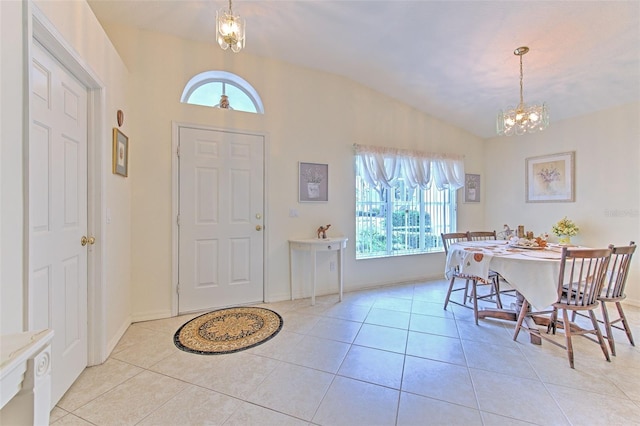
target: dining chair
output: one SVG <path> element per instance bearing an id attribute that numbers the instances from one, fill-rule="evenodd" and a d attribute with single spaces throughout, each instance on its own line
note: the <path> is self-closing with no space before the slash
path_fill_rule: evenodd
<path id="1" fill-rule="evenodd" d="M 489 272 L 489 278 L 494 282 L 496 303 L 498 308 L 502 308 L 502 301 L 500 298 L 500 294 L 508 294 L 515 297 L 515 290 L 500 290 L 500 280 L 507 281 L 495 271 L 491 270 Z M 493 231 L 467 231 L 467 239 L 470 241 L 480 241 L 497 240 L 497 234 L 495 230 Z M 491 294 L 480 297 L 482 298 L 494 298 L 494 291 Z"/>
<path id="2" fill-rule="evenodd" d="M 478 324 L 478 306 L 477 287 L 483 285 L 488 285 L 476 279 L 471 278 L 467 276 L 461 276 L 457 268 L 452 274 L 451 278 L 445 299 L 444 308 L 446 310 L 449 303 L 454 303 L 464 307 L 473 309 L 475 323 Z M 441 237 L 443 244 L 445 255 L 448 255 L 449 246 L 457 242 L 468 241 L 468 233 L 457 232 L 459 233 L 442 233 Z M 461 302 L 451 299 L 451 293 L 462 290 L 464 294 Z M 463 287 L 454 288 L 455 280 L 460 279 L 466 281 Z M 494 281 L 490 280 L 489 284 L 491 287 L 490 295 L 496 294 L 496 289 Z M 468 300 L 472 301 L 472 307 L 467 304 Z M 469 293 L 469 286 L 470 282 L 472 287 Z M 501 307 L 497 298 L 496 304 Z M 481 296 L 480 299 L 486 298 Z"/>
<path id="3" fill-rule="evenodd" d="M 631 241 L 628 246 L 608 246 L 612 251 L 606 278 L 605 283 L 599 297 L 603 320 L 598 320 L 605 325 L 605 338 L 608 340 L 612 355 L 616 356 L 614 337 L 612 331 L 613 328 L 624 331 L 631 345 L 635 346 L 631 330 L 623 310 L 621 302 L 626 298 L 625 289 L 626 283 L 628 276 L 631 259 L 636 249 L 635 242 Z M 617 309 L 618 319 L 610 320 L 610 314 L 607 307 L 607 303 L 614 303 Z M 613 324 L 622 323 L 622 327 Z M 575 318 L 576 314 L 585 316 L 575 312 L 573 317 Z"/>
<path id="4" fill-rule="evenodd" d="M 594 311 L 599 305 L 598 298 L 605 283 L 607 270 L 612 251 L 610 248 L 600 249 L 571 248 L 563 247 L 557 284 L 558 292 L 558 300 L 551 305 L 550 310 L 536 312 L 530 309 L 531 305 L 524 299 L 514 333 L 513 340 L 517 339 L 520 330 L 538 334 L 542 338 L 566 349 L 570 367 L 574 369 L 574 358 L 572 340 L 573 335 L 595 334 L 607 361 L 610 359 L 605 340 L 600 330 Z M 551 332 L 555 335 L 557 328 L 562 328 L 565 335 L 565 342 L 564 346 L 539 333 L 538 328 L 532 324 L 525 322 L 525 318 L 534 316 L 538 318 L 532 323 L 541 323 L 540 318 L 548 314 L 547 333 Z M 593 327 L 589 329 L 581 328 L 574 322 L 569 320 L 569 311 L 587 312 Z M 562 311 L 562 321 L 557 317 L 560 310 Z"/>

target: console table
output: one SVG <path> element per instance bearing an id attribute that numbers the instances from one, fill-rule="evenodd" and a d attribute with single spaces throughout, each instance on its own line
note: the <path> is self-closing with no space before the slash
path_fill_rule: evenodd
<path id="1" fill-rule="evenodd" d="M 342 301 L 343 289 L 343 260 L 344 252 L 348 238 L 344 237 L 333 237 L 335 238 L 317 239 L 295 239 L 289 240 L 290 281 L 291 300 L 294 300 L 293 291 L 293 251 L 300 251 L 309 252 L 310 254 L 312 269 L 312 289 L 311 304 L 315 305 L 316 281 L 316 257 L 318 252 L 337 251 L 338 255 L 337 263 L 339 286 L 339 300 Z"/>
<path id="2" fill-rule="evenodd" d="M 51 406 L 51 353 L 50 345 L 54 333 L 51 329 L 35 332 L 27 332 L 10 335 L 4 335 L 0 337 L 0 416 L 4 424 L 19 424 L 48 425 Z"/>

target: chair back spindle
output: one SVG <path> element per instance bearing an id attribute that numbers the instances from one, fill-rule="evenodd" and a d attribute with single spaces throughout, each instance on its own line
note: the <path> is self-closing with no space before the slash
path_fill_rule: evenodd
<path id="1" fill-rule="evenodd" d="M 493 231 L 471 231 L 467 232 L 467 237 L 469 241 L 495 240 L 497 240 L 497 234 L 495 230 Z"/>
<path id="2" fill-rule="evenodd" d="M 628 276 L 631 259 L 636 249 L 635 243 L 632 240 L 628 246 L 609 246 L 612 251 L 606 283 L 600 296 L 605 299 L 624 299 L 626 282 Z"/>
<path id="3" fill-rule="evenodd" d="M 457 232 L 459 233 L 441 233 L 441 237 L 443 244 L 445 254 L 448 254 L 448 249 L 450 245 L 462 241 L 468 241 L 467 233 Z"/>
<path id="4" fill-rule="evenodd" d="M 558 284 L 558 292 L 561 304 L 586 309 L 591 309 L 599 303 L 598 298 L 605 283 L 606 275 L 611 253 L 611 249 L 574 249 L 563 247 L 561 265 Z"/>

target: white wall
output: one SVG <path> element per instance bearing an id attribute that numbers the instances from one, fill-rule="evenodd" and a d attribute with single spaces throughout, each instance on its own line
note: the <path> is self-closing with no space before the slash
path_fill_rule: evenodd
<path id="1" fill-rule="evenodd" d="M 92 117 L 105 132 L 94 145 L 101 155 L 101 163 L 95 164 L 90 161 L 90 166 L 103 172 L 102 185 L 98 190 L 103 209 L 99 214 L 104 236 L 96 241 L 104 255 L 104 274 L 100 277 L 107 309 L 98 325 L 109 349 L 115 344 L 130 322 L 131 305 L 130 278 L 130 203 L 131 181 L 111 175 L 111 127 L 115 125 L 116 109 L 127 107 L 126 94 L 127 70 L 85 1 L 38 1 L 31 3 L 16 1 L 1 1 L 0 5 L 2 24 L 2 38 L 1 42 L 2 74 L 0 80 L 2 91 L 2 108 L 1 113 L 2 133 L 1 158 L 2 182 L 0 223 L 2 227 L 2 267 L 1 280 L 2 296 L 1 305 L 3 334 L 23 331 L 26 325 L 22 319 L 25 313 L 22 297 L 24 287 L 23 270 L 28 258 L 23 253 L 23 230 L 26 225 L 23 209 L 23 175 L 26 169 L 22 154 L 26 136 L 22 131 L 24 119 L 22 113 L 28 105 L 28 97 L 24 96 L 22 87 L 29 72 L 25 65 L 29 40 L 22 40 L 23 33 L 31 8 L 38 8 L 62 37 L 64 45 L 68 46 L 76 57 L 87 66 L 103 86 L 102 116 Z M 106 208 L 111 212 L 111 223 L 106 224 Z"/>
<path id="2" fill-rule="evenodd" d="M 552 122 L 547 130 L 536 134 L 518 137 L 497 137 L 486 141 L 485 190 L 485 226 L 500 229 L 504 223 L 509 224 L 513 228 L 520 224 L 537 234 L 547 231 L 552 238 L 551 226 L 565 216 L 575 221 L 581 229 L 579 235 L 572 238 L 572 242 L 586 246 L 599 247 L 612 243 L 618 245 L 628 244 L 630 240 L 640 243 L 640 124 L 640 102 L 557 123 Z M 525 203 L 525 158 L 570 151 L 575 151 L 575 203 Z M 628 302 L 640 305 L 640 252 L 633 261 L 627 288 Z"/>
<path id="3" fill-rule="evenodd" d="M 345 290 L 443 275 L 444 259 L 442 254 L 420 255 L 391 259 L 356 261 L 353 247 L 355 204 L 352 143 L 387 146 L 427 151 L 465 154 L 468 170 L 482 172 L 482 140 L 351 81 L 334 75 L 293 66 L 266 58 L 220 50 L 217 45 L 197 43 L 164 35 L 117 26 L 106 26 L 107 31 L 131 73 L 131 112 L 128 116 L 131 124 L 131 176 L 133 184 L 132 233 L 133 251 L 134 319 L 145 319 L 169 315 L 171 304 L 171 227 L 174 220 L 171 216 L 171 184 L 172 174 L 171 121 L 194 123 L 221 128 L 240 129 L 266 134 L 268 142 L 267 160 L 268 186 L 266 191 L 268 208 L 265 214 L 268 243 L 265 255 L 268 266 L 268 301 L 289 298 L 288 238 L 313 237 L 318 225 L 332 223 L 330 235 L 344 235 L 350 238 L 345 261 Z M 236 73 L 251 83 L 259 92 L 265 107 L 265 116 L 180 104 L 180 95 L 189 79 L 200 72 L 217 69 Z M 299 161 L 329 163 L 329 203 L 297 203 L 297 173 Z M 474 206 L 474 214 L 460 214 L 464 226 L 482 226 L 483 218 L 481 207 Z M 322 258 L 320 282 L 331 283 L 333 287 L 319 288 L 320 292 L 335 292 L 335 282 L 329 275 L 328 260 Z M 289 218 L 290 207 L 299 210 L 299 218 Z"/>
<path id="4" fill-rule="evenodd" d="M 23 242 L 23 201 L 22 132 L 23 114 L 21 104 L 24 76 L 21 59 L 23 47 L 22 20 L 22 3 L 18 1 L 1 1 L 0 6 L 0 88 L 0 334 L 18 333 L 23 330 Z"/>

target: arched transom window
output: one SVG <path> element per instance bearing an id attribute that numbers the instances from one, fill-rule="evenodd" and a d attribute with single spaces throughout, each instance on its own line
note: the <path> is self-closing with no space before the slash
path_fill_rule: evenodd
<path id="1" fill-rule="evenodd" d="M 225 108 L 253 113 L 264 114 L 264 108 L 260 97 L 255 89 L 244 79 L 232 73 L 221 71 L 206 71 L 195 76 L 186 84 L 181 97 L 181 102 L 185 103 L 212 107 L 217 108 Z"/>

